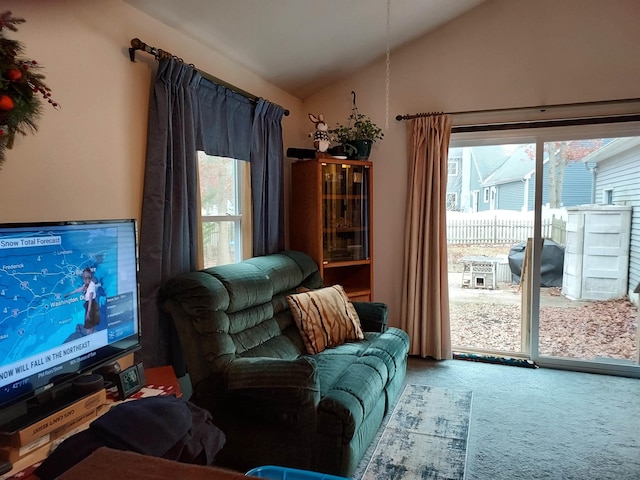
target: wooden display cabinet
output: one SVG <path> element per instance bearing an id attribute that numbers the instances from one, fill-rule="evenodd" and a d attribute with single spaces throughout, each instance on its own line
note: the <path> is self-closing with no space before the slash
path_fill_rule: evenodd
<path id="1" fill-rule="evenodd" d="M 308 253 L 318 264 L 325 285 L 341 284 L 352 301 L 373 301 L 372 210 L 372 163 L 368 161 L 345 160 L 330 158 L 319 158 L 314 160 L 303 160 L 292 163 L 292 193 L 290 205 L 290 248 Z"/>

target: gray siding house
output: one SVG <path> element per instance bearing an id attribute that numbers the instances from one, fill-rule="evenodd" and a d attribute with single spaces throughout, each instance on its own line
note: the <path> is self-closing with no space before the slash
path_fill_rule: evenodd
<path id="1" fill-rule="evenodd" d="M 592 203 L 593 177 L 592 173 L 580 160 L 566 163 L 565 168 L 561 198 L 562 206 L 567 207 L 590 203 Z M 531 180 L 528 185 L 529 191 L 527 209 L 530 211 L 534 209 L 534 196 L 535 174 L 531 171 Z M 542 205 L 549 203 L 549 187 L 547 182 L 543 180 Z M 545 160 L 544 166 L 543 179 L 548 179 L 548 164 Z"/>
<path id="2" fill-rule="evenodd" d="M 523 145 L 516 149 L 499 168 L 498 168 L 483 182 L 482 186 L 485 197 L 493 198 L 493 205 L 489 202 L 485 203 L 486 209 L 496 209 L 520 211 L 533 211 L 534 207 L 535 179 L 535 160 L 528 151 L 529 146 Z M 569 161 L 565 163 L 560 206 L 565 207 L 591 203 L 592 181 L 592 174 L 581 161 Z M 549 204 L 549 168 L 548 159 L 544 158 L 542 200 L 543 205 Z"/>
<path id="3" fill-rule="evenodd" d="M 484 198 L 489 198 L 489 202 L 485 202 L 485 210 L 493 210 L 498 209 L 502 210 L 527 211 L 529 191 L 528 185 L 533 183 L 530 179 L 535 168 L 535 161 L 528 152 L 526 146 L 518 146 L 506 159 L 482 184 Z"/>
<path id="4" fill-rule="evenodd" d="M 483 184 L 486 179 L 509 158 L 510 154 L 505 152 L 502 146 L 482 146 L 467 148 L 450 148 L 449 152 L 447 192 L 447 209 L 451 211 L 474 212 L 496 209 L 495 205 L 491 208 L 492 197 L 483 190 Z"/>
<path id="5" fill-rule="evenodd" d="M 530 151 L 533 146 L 521 145 L 511 152 L 502 145 L 450 149 L 448 162 L 447 207 L 448 211 L 477 212 L 496 210 L 532 211 L 534 207 L 535 175 L 535 160 Z M 568 161 L 565 165 L 560 206 L 567 207 L 583 204 L 592 203 L 593 175 L 586 164 L 580 161 Z M 547 159 L 544 160 L 542 203 L 549 204 L 549 168 Z"/>

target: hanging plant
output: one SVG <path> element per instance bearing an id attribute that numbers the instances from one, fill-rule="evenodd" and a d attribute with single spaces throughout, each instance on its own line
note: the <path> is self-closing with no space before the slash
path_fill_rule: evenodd
<path id="1" fill-rule="evenodd" d="M 23 18 L 14 17 L 9 10 L 0 14 L 0 166 L 4 163 L 6 150 L 12 148 L 17 134 L 25 135 L 37 132 L 37 123 L 42 113 L 42 100 L 46 101 L 53 107 L 57 109 L 60 105 L 51 98 L 51 90 L 44 82 L 45 76 L 39 72 L 40 66 L 35 60 L 26 59 L 22 57 L 23 48 L 22 44 L 5 36 L 7 31 L 17 32 L 17 25 L 26 22 Z"/>
<path id="2" fill-rule="evenodd" d="M 368 159 L 372 144 L 378 140 L 384 139 L 384 131 L 379 127 L 366 115 L 359 113 L 356 103 L 356 94 L 352 90 L 352 109 L 348 119 L 348 125 L 337 123 L 336 128 L 328 130 L 334 140 L 341 144 L 348 146 L 352 152 L 348 157 L 354 159 Z"/>

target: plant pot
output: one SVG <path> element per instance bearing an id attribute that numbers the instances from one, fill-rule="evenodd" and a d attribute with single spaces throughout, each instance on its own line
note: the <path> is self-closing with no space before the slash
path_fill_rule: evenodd
<path id="1" fill-rule="evenodd" d="M 328 152 L 331 156 L 339 158 L 351 158 L 350 155 L 355 153 L 358 151 L 352 145 L 346 144 L 341 144 L 335 146 L 328 149 Z"/>
<path id="2" fill-rule="evenodd" d="M 346 144 L 351 146 L 355 151 L 350 152 L 348 158 L 358 160 L 365 160 L 369 158 L 370 152 L 373 144 L 373 140 L 354 140 Z"/>
<path id="3" fill-rule="evenodd" d="M 345 150 L 344 145 L 337 145 L 337 146 L 329 148 L 327 152 L 333 157 L 346 159 L 347 158 L 347 154 Z"/>

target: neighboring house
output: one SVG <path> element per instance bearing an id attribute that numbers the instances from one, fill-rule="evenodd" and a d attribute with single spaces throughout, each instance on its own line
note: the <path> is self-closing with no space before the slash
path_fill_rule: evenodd
<path id="1" fill-rule="evenodd" d="M 527 146 L 523 145 L 516 149 L 503 165 L 492 174 L 483 184 L 484 191 L 489 191 L 489 195 L 495 197 L 494 204 L 494 209 L 522 211 L 533 211 L 534 207 L 535 183 L 535 160 L 527 150 Z M 564 167 L 560 208 L 591 203 L 592 179 L 592 174 L 581 161 L 567 161 Z M 542 204 L 546 206 L 549 202 L 549 164 L 546 155 L 543 161 L 543 175 Z M 489 201 L 489 210 L 492 205 Z"/>
<path id="2" fill-rule="evenodd" d="M 482 183 L 483 201 L 481 210 L 504 210 L 527 211 L 529 197 L 533 198 L 533 190 L 529 187 L 535 183 L 533 172 L 535 168 L 535 160 L 524 145 L 516 148 L 510 156 Z"/>
<path id="3" fill-rule="evenodd" d="M 632 211 L 629 262 L 629 282 L 628 291 L 630 298 L 638 295 L 632 293 L 640 281 L 640 137 L 626 137 L 615 139 L 598 150 L 585 157 L 582 162 L 593 172 L 594 181 L 593 194 L 594 203 L 632 206 Z"/>
<path id="4" fill-rule="evenodd" d="M 468 161 L 463 163 L 463 149 L 459 148 L 449 149 L 448 162 L 448 177 L 446 195 L 447 211 L 467 211 L 468 205 L 468 199 L 462 200 L 463 184 L 463 177 L 468 178 Z M 466 168 L 466 173 L 463 174 L 463 164 Z"/>
<path id="5" fill-rule="evenodd" d="M 510 152 L 501 145 L 463 148 L 451 148 L 449 154 L 449 174 L 447 186 L 447 209 L 451 211 L 476 212 L 495 210 L 532 211 L 534 207 L 535 177 L 535 161 L 527 145 L 522 145 Z M 565 166 L 561 202 L 563 207 L 591 203 L 592 181 L 592 174 L 581 161 L 568 161 Z M 547 158 L 544 162 L 542 204 L 549 204 L 549 187 L 547 183 L 549 167 Z"/>
<path id="6" fill-rule="evenodd" d="M 509 155 L 501 145 L 464 148 L 450 148 L 449 153 L 449 173 L 447 185 L 447 209 L 451 211 L 474 212 L 488 210 L 489 195 L 484 193 L 482 186 L 484 181 L 499 167 L 508 159 Z"/>

